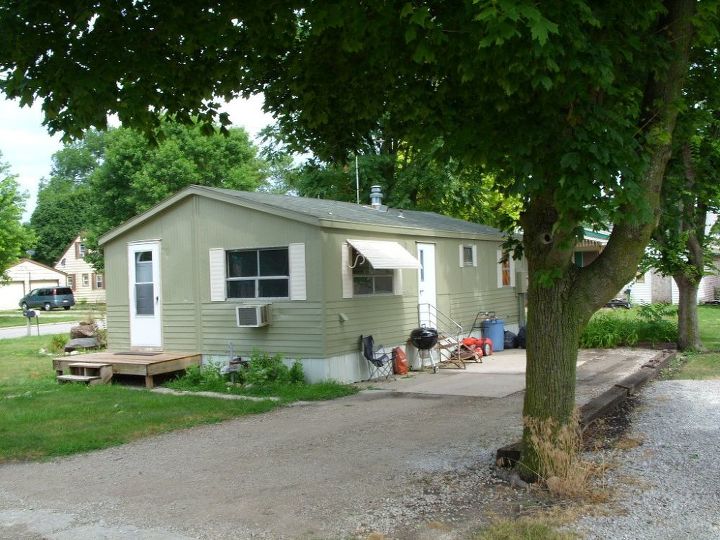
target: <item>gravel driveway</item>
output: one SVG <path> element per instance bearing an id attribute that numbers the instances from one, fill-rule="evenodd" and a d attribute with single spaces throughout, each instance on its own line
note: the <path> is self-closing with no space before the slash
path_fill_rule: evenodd
<path id="1" fill-rule="evenodd" d="M 641 445 L 621 454 L 618 467 L 610 475 L 610 484 L 616 491 L 616 508 L 611 508 L 611 516 L 583 519 L 577 526 L 590 539 L 645 540 L 665 540 L 669 539 L 700 540 L 720 539 L 720 381 L 656 381 L 641 392 L 640 406 L 633 411 L 630 437 L 642 440 Z"/>
<path id="2" fill-rule="evenodd" d="M 373 531 L 392 532 L 395 539 L 422 539 L 457 538 L 486 518 L 488 512 L 507 508 L 514 492 L 495 477 L 493 468 L 495 449 L 519 438 L 521 431 L 522 391 L 496 398 L 472 396 L 375 391 L 337 400 L 282 408 L 265 414 L 158 436 L 110 449 L 42 463 L 7 464 L 0 466 L 0 538 L 75 540 L 103 538 L 117 539 L 252 538 L 364 538 Z M 649 351 L 618 351 L 602 354 L 588 350 L 578 373 L 578 396 L 582 401 L 609 387 L 630 368 L 640 366 L 656 353 Z"/>
<path id="3" fill-rule="evenodd" d="M 366 392 L 349 398 L 277 410 L 270 413 L 159 436 L 123 446 L 50 462 L 0 466 L 0 524 L 0 534 L 8 538 L 121 538 L 129 535 L 135 538 L 339 538 L 373 525 L 369 531 L 391 526 L 425 524 L 424 515 L 441 515 L 446 507 L 452 514 L 459 509 L 455 503 L 481 510 L 484 500 L 480 495 L 467 502 L 451 501 L 452 481 L 442 475 L 446 471 L 466 471 L 464 482 L 481 483 L 490 478 L 494 450 L 520 434 L 521 393 L 502 399 L 443 396 L 411 396 L 385 392 Z"/>

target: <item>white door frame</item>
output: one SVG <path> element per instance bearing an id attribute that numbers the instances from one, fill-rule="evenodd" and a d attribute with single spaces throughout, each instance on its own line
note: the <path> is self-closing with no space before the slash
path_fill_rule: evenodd
<path id="1" fill-rule="evenodd" d="M 421 325 L 425 325 L 433 328 L 437 326 L 436 313 L 437 300 L 436 287 L 436 245 L 429 243 L 417 243 L 417 257 L 420 263 L 420 267 L 418 271 L 418 304 L 429 304 L 433 307 L 429 310 L 425 308 L 419 310 L 419 321 Z"/>
<path id="2" fill-rule="evenodd" d="M 161 349 L 163 344 L 162 335 L 162 311 L 160 257 L 160 240 L 128 243 L 128 250 L 129 319 L 130 343 L 131 348 L 144 348 Z M 142 273 L 146 275 L 137 276 L 137 269 L 151 267 L 149 276 L 146 269 Z M 141 253 L 144 260 L 136 261 L 136 257 Z"/>

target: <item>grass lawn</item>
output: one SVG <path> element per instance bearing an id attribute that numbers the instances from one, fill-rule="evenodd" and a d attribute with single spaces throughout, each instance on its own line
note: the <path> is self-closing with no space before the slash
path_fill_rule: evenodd
<path id="1" fill-rule="evenodd" d="M 689 354 L 682 358 L 679 366 L 671 368 L 669 377 L 675 379 L 692 379 L 697 380 L 720 379 L 720 306 L 698 306 L 698 312 L 701 340 L 706 348 L 711 352 L 700 354 Z"/>
<path id="2" fill-rule="evenodd" d="M 303 396 L 283 396 L 282 402 L 265 401 L 226 400 L 195 396 L 171 396 L 115 385 L 101 385 L 91 386 L 56 383 L 50 357 L 39 353 L 40 349 L 48 346 L 50 340 L 48 336 L 0 339 L 0 452 L 0 462 L 46 458 L 93 450 L 121 444 L 151 435 L 202 424 L 213 423 L 239 416 L 266 412 L 290 401 L 308 398 Z M 339 395 L 336 389 L 314 399 L 330 399 Z M 340 394 L 352 393 L 352 389 Z"/>
<path id="3" fill-rule="evenodd" d="M 578 535 L 570 532 L 561 532 L 556 529 L 557 524 L 550 520 L 539 517 L 526 517 L 515 520 L 505 519 L 491 524 L 484 528 L 475 532 L 470 536 L 471 540 L 576 540 L 580 538 Z"/>
<path id="4" fill-rule="evenodd" d="M 720 351 L 720 306 L 698 306 L 698 314 L 701 339 L 706 348 L 710 351 Z"/>

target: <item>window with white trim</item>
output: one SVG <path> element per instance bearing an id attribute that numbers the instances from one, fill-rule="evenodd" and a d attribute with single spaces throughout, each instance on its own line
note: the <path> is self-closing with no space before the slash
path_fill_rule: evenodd
<path id="1" fill-rule="evenodd" d="M 90 285 L 90 278 L 89 274 L 84 274 L 86 273 L 82 274 L 82 286 L 85 287 L 89 287 Z"/>
<path id="2" fill-rule="evenodd" d="M 226 250 L 226 292 L 227 298 L 289 298 L 289 291 L 290 277 L 288 248 L 262 248 L 258 249 Z"/>
<path id="3" fill-rule="evenodd" d="M 354 264 L 352 268 L 353 295 L 394 294 L 394 282 L 395 270 L 391 269 L 376 269 L 356 250 L 352 247 L 351 252 L 351 258 Z"/>
<path id="4" fill-rule="evenodd" d="M 510 286 L 511 281 L 510 264 L 510 260 L 506 258 L 501 263 L 501 281 L 503 287 Z"/>
<path id="5" fill-rule="evenodd" d="M 96 289 L 103 289 L 104 287 L 104 275 L 102 274 L 96 274 L 95 277 L 95 285 Z"/>
<path id="6" fill-rule="evenodd" d="M 477 249 L 476 245 L 472 244 L 459 244 L 459 267 L 477 267 Z"/>
<path id="7" fill-rule="evenodd" d="M 498 288 L 509 287 L 515 287 L 515 262 L 510 253 L 504 252 L 498 248 L 497 253 L 498 266 L 497 264 L 498 273 L 497 286 Z"/>
<path id="8" fill-rule="evenodd" d="M 80 258 L 85 258 L 87 250 L 84 242 L 80 242 L 78 246 L 78 253 Z"/>
<path id="9" fill-rule="evenodd" d="M 463 264 L 466 266 L 470 266 L 474 263 L 473 262 L 472 246 L 468 246 L 464 245 L 463 248 Z"/>

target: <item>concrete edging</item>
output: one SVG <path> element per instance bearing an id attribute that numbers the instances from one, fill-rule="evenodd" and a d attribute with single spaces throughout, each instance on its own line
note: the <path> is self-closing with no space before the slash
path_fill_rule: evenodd
<path id="1" fill-rule="evenodd" d="M 667 367 L 672 359 L 676 357 L 677 351 L 665 349 L 661 351 L 646 363 L 636 372 L 626 377 L 598 396 L 588 402 L 580 408 L 580 426 L 583 431 L 595 421 L 607 416 L 631 395 L 636 392 L 644 385 L 658 376 L 661 370 Z M 503 467 L 510 467 L 519 461 L 521 453 L 521 440 L 498 449 L 496 453 L 496 465 Z"/>

